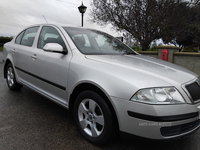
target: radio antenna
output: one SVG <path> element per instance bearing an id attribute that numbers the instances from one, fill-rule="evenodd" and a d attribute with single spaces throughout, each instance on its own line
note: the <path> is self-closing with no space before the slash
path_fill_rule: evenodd
<path id="1" fill-rule="evenodd" d="M 44 15 L 42 15 L 44 19 L 46 22 L 47 23 L 48 23 Z"/>

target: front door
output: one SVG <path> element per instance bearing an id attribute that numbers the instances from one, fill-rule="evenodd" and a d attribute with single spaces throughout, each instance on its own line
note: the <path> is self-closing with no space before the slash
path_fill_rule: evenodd
<path id="1" fill-rule="evenodd" d="M 69 66 L 69 62 L 71 59 L 71 55 L 69 54 L 64 54 L 52 52 L 47 52 L 43 50 L 43 47 L 48 43 L 57 43 L 61 45 L 66 50 L 66 46 L 64 41 L 61 35 L 57 29 L 51 26 L 43 26 L 40 33 L 38 40 L 37 46 L 34 50 L 32 54 L 32 58 L 30 64 L 30 70 L 33 76 L 31 81 L 33 86 L 38 90 L 44 94 L 48 97 L 60 103 L 65 103 L 66 105 L 67 91 L 67 85 Z"/>

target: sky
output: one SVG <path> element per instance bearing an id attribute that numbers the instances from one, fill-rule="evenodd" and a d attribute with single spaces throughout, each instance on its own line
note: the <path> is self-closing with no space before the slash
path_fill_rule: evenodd
<path id="1" fill-rule="evenodd" d="M 44 16 L 48 22 L 49 23 L 55 23 L 72 25 L 81 26 L 81 15 L 78 10 L 78 7 L 83 3 L 87 8 L 86 12 L 84 15 L 84 27 L 89 28 L 98 29 L 98 30 L 106 32 L 114 36 L 120 36 L 120 33 L 118 33 L 111 29 L 111 25 L 105 26 L 107 27 L 102 27 L 94 23 L 89 22 L 89 14 L 91 7 L 90 2 L 91 4 L 91 0 L 83 0 L 85 1 L 79 0 L 25 0 L 0 0 L 0 36 L 14 36 L 28 26 L 36 24 L 46 23 L 45 18 L 44 20 Z"/>

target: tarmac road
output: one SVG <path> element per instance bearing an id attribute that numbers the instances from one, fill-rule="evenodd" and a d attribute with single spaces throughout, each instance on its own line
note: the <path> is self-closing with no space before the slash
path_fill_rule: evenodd
<path id="1" fill-rule="evenodd" d="M 101 147 L 93 145 L 84 140 L 79 134 L 77 130 L 73 119 L 68 116 L 68 111 L 45 98 L 26 87 L 23 87 L 21 91 L 15 92 L 9 90 L 7 86 L 6 81 L 3 77 L 3 64 L 4 63 L 0 62 L 0 150 L 66 150 L 76 149 L 95 150 L 107 149 L 112 150 L 179 150 L 200 150 L 200 129 L 194 134 L 187 138 L 171 142 L 164 143 L 154 142 L 146 142 L 142 140 L 138 141 L 132 140 L 123 140 L 119 138 L 116 138 L 106 145 Z"/>

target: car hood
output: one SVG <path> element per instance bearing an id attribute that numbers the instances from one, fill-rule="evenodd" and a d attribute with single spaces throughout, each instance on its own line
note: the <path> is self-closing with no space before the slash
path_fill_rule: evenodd
<path id="1" fill-rule="evenodd" d="M 126 69 L 126 73 L 129 73 L 135 77 L 140 78 L 141 75 L 146 76 L 147 80 L 150 77 L 156 78 L 164 81 L 171 84 L 172 85 L 174 85 L 174 83 L 182 84 L 192 80 L 197 76 L 196 74 L 186 69 L 168 62 L 162 60 L 147 56 L 141 55 L 87 55 L 86 58 L 88 59 L 97 61 L 112 65 L 118 72 L 123 71 Z"/>

